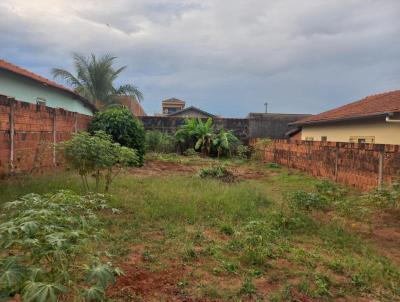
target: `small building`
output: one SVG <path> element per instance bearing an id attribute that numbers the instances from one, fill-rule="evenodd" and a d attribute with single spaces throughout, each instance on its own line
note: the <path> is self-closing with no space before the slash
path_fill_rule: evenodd
<path id="1" fill-rule="evenodd" d="M 92 115 L 96 110 L 95 106 L 88 100 L 74 91 L 50 80 L 3 60 L 0 60 L 0 95 L 5 95 L 25 102 L 44 105 L 54 108 L 61 108 L 70 111 L 88 115 Z"/>
<path id="2" fill-rule="evenodd" d="M 301 140 L 312 141 L 327 141 L 340 142 L 363 143 L 392 144 L 400 144 L 400 90 L 370 96 L 349 104 L 291 123 L 292 126 L 296 126 L 299 131 L 293 131 L 293 136 L 301 130 Z"/>
<path id="3" fill-rule="evenodd" d="M 162 101 L 162 114 L 155 114 L 158 116 L 180 117 L 191 118 L 207 118 L 211 117 L 212 118 L 216 117 L 215 115 L 211 114 L 200 109 L 196 107 L 192 106 L 185 108 L 186 102 L 182 100 L 175 98 L 170 98 Z"/>
<path id="4" fill-rule="evenodd" d="M 164 115 L 168 115 L 184 109 L 186 104 L 185 101 L 175 98 L 170 98 L 162 101 L 162 114 Z"/>
<path id="5" fill-rule="evenodd" d="M 179 111 L 177 111 L 168 115 L 168 116 L 172 116 L 190 118 L 210 118 L 208 117 L 214 118 L 215 116 L 196 107 L 192 106 L 188 107 Z"/>

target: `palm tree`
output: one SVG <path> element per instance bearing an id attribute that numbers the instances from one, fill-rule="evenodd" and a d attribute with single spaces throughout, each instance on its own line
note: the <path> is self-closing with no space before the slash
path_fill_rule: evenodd
<path id="1" fill-rule="evenodd" d="M 89 56 L 84 56 L 77 53 L 73 53 L 74 66 L 76 75 L 74 76 L 73 74 L 66 70 L 58 68 L 53 68 L 51 72 L 54 78 L 61 78 L 74 88 L 76 92 L 77 92 L 95 104 L 99 102 L 104 105 L 109 105 L 114 103 L 118 103 L 118 96 L 123 95 L 133 96 L 140 101 L 143 99 L 143 95 L 136 86 L 128 84 L 115 88 L 113 83 L 122 71 L 125 70 L 126 66 L 114 69 L 113 64 L 116 57 L 109 54 L 104 55 L 97 59 L 93 53 Z"/>

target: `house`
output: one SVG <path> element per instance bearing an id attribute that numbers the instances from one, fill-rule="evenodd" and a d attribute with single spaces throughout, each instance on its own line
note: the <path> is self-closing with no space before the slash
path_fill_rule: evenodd
<path id="1" fill-rule="evenodd" d="M 174 113 L 181 110 L 185 108 L 185 101 L 175 98 L 170 98 L 162 101 L 162 114 L 164 115 L 168 115 L 172 113 Z"/>
<path id="2" fill-rule="evenodd" d="M 120 104 L 124 107 L 130 110 L 133 115 L 137 117 L 141 116 L 145 116 L 147 115 L 143 108 L 139 102 L 135 97 L 131 96 L 128 96 L 123 95 L 116 97 L 118 98 L 116 102 Z"/>
<path id="3" fill-rule="evenodd" d="M 25 102 L 44 105 L 54 108 L 62 108 L 69 111 L 81 113 L 81 114 L 92 115 L 96 110 L 95 106 L 86 99 L 74 91 L 34 73 L 3 60 L 0 60 L 0 95 L 5 95 Z"/>
<path id="4" fill-rule="evenodd" d="M 162 101 L 162 114 L 158 114 L 158 116 L 182 117 L 189 118 L 207 118 L 211 117 L 212 118 L 216 117 L 215 115 L 211 114 L 200 109 L 196 107 L 192 106 L 185 108 L 186 102 L 182 100 L 175 98 L 170 98 Z"/>
<path id="5" fill-rule="evenodd" d="M 168 115 L 168 116 L 172 116 L 190 118 L 207 118 L 211 117 L 212 118 L 217 117 L 196 107 L 192 106 L 191 106 L 178 111 L 177 111 Z"/>
<path id="6" fill-rule="evenodd" d="M 396 144 L 400 144 L 400 90 L 369 96 L 360 100 L 313 116 L 305 118 L 290 124 L 297 127 L 297 133 L 301 132 L 301 140 L 312 141 L 329 141 L 359 143 Z M 292 131 L 292 136 L 296 135 L 296 131 Z"/>

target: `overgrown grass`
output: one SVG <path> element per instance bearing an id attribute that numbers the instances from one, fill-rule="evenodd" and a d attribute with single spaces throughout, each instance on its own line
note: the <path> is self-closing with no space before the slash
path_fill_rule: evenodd
<path id="1" fill-rule="evenodd" d="M 356 301 L 362 297 L 386 301 L 400 300 L 400 277 L 399 264 L 381 247 L 351 225 L 355 221 L 366 224 L 363 217 L 368 217 L 369 228 L 374 227 L 372 216 L 380 209 L 369 202 L 362 201 L 359 192 L 354 191 L 346 192 L 342 189 L 285 169 L 250 163 L 239 164 L 244 167 L 265 172 L 265 177 L 228 184 L 213 179 L 175 175 L 164 177 L 143 177 L 126 174 L 119 177 L 111 191 L 110 203 L 124 212 L 116 218 L 103 217 L 108 231 L 106 250 L 121 261 L 140 246 L 145 248 L 140 255 L 142 268 L 151 271 L 168 270 L 172 263 L 181 265 L 188 271 L 176 285 L 176 290 L 190 297 L 220 299 L 227 301 L 296 301 L 303 295 L 319 300 L 333 301 L 343 297 L 349 301 Z M 55 175 L 29 178 L 3 183 L 0 188 L 0 203 L 30 192 L 42 193 L 67 188 L 81 193 L 79 180 L 73 174 Z M 154 159 L 187 164 L 198 164 L 197 160 L 187 157 L 153 155 Z M 230 161 L 229 165 L 239 165 Z M 356 213 L 365 213 L 362 217 Z"/>

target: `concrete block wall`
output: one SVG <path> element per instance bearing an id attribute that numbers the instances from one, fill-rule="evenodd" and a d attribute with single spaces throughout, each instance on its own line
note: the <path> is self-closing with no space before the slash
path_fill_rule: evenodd
<path id="1" fill-rule="evenodd" d="M 18 173 L 40 172 L 59 165 L 62 161 L 55 147 L 55 144 L 70 139 L 73 133 L 82 130 L 86 130 L 92 117 L 77 113 L 19 101 L 0 95 L 0 176 Z"/>

